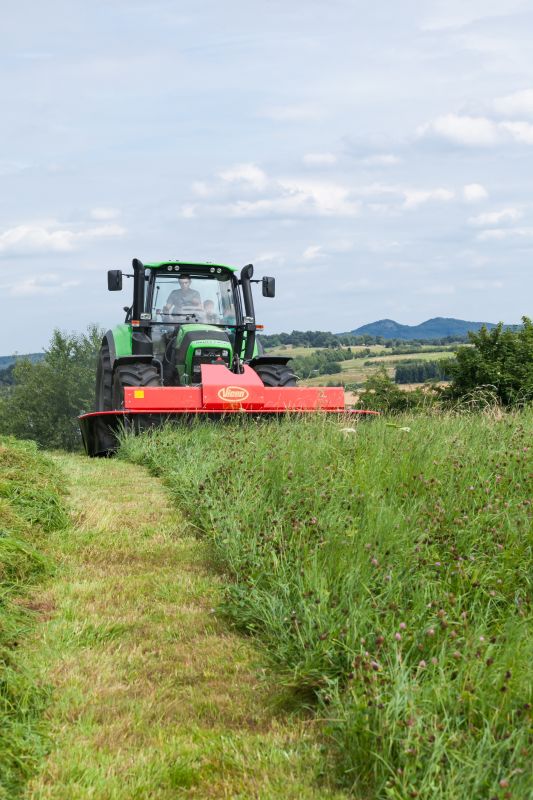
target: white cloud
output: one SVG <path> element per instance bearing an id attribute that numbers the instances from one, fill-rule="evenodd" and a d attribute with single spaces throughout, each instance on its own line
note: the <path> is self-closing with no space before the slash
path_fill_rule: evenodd
<path id="1" fill-rule="evenodd" d="M 428 10 L 424 10 L 424 17 L 421 23 L 422 30 L 431 31 L 441 31 L 449 29 L 459 29 L 469 25 L 474 22 L 509 15 L 527 6 L 527 0 L 507 0 L 504 7 L 500 0 L 471 0 L 467 3 L 462 0 L 434 0 L 426 5 Z"/>
<path id="2" fill-rule="evenodd" d="M 125 233 L 125 229 L 116 224 L 101 226 L 79 231 L 56 227 L 55 223 L 31 223 L 19 225 L 0 233 L 0 254 L 11 254 L 60 252 L 71 252 L 84 242 L 104 238 L 120 236 Z"/>
<path id="3" fill-rule="evenodd" d="M 533 116 L 533 89 L 519 91 L 499 98 L 494 101 L 494 107 L 496 111 L 504 116 L 516 117 L 529 116 Z"/>
<path id="4" fill-rule="evenodd" d="M 28 162 L 16 161 L 12 160 L 0 159 L 0 176 L 6 176 L 16 174 L 22 172 L 30 167 L 30 163 Z"/>
<path id="5" fill-rule="evenodd" d="M 339 184 L 327 182 L 309 181 L 304 179 L 287 178 L 273 181 L 271 197 L 253 201 L 239 200 L 224 207 L 223 211 L 227 212 L 234 217 L 285 216 L 341 216 L 352 217 L 358 214 L 360 210 L 360 203 L 351 199 L 349 189 Z"/>
<path id="6" fill-rule="evenodd" d="M 200 181 L 195 181 L 192 185 L 192 189 L 194 194 L 199 197 L 207 197 L 211 195 L 212 191 L 208 185 L 204 182 Z"/>
<path id="7" fill-rule="evenodd" d="M 265 189 L 268 181 L 266 174 L 259 167 L 252 163 L 243 163 L 218 173 L 218 177 L 228 183 L 242 183 L 258 191 Z"/>
<path id="8" fill-rule="evenodd" d="M 184 204 L 181 208 L 181 217 L 185 219 L 191 219 L 196 217 L 196 206 L 193 204 Z"/>
<path id="9" fill-rule="evenodd" d="M 463 196 L 466 201 L 470 203 L 477 202 L 488 198 L 488 192 L 484 186 L 478 183 L 474 183 L 472 184 L 468 184 L 463 186 Z"/>
<path id="10" fill-rule="evenodd" d="M 522 121 L 506 121 L 496 122 L 486 117 L 477 117 L 453 114 L 441 116 L 430 122 L 418 127 L 417 132 L 418 137 L 435 137 L 468 147 L 489 147 L 504 143 L 510 139 L 523 144 L 533 145 L 533 123 Z"/>
<path id="11" fill-rule="evenodd" d="M 501 224 L 503 222 L 510 222 L 515 221 L 522 217 L 522 213 L 519 209 L 513 208 L 506 208 L 499 211 L 489 212 L 478 215 L 469 219 L 469 223 L 473 225 L 482 227 Z"/>
<path id="12" fill-rule="evenodd" d="M 39 295 L 47 295 L 58 294 L 69 288 L 79 285 L 80 281 L 76 280 L 61 280 L 57 274 L 53 273 L 42 273 L 35 276 L 25 276 L 6 284 L 0 285 L 0 289 L 7 292 L 8 295 L 14 297 L 23 297 Z"/>
<path id="13" fill-rule="evenodd" d="M 401 163 L 402 159 L 394 155 L 395 154 L 378 154 L 361 159 L 361 164 L 371 166 L 392 166 Z"/>
<path id="14" fill-rule="evenodd" d="M 277 106 L 269 107 L 263 110 L 260 115 L 276 121 L 287 122 L 310 121 L 315 121 L 323 117 L 324 113 L 321 106 L 310 104 L 293 104 L 295 105 Z"/>
<path id="15" fill-rule="evenodd" d="M 305 250 L 302 255 L 303 260 L 314 260 L 321 257 L 322 253 L 322 246 L 318 245 L 309 245 Z"/>
<path id="16" fill-rule="evenodd" d="M 478 234 L 476 238 L 480 241 L 496 241 L 513 238 L 533 238 L 533 227 L 523 227 L 521 228 L 496 228 L 483 231 Z"/>
<path id="17" fill-rule="evenodd" d="M 514 122 L 501 122 L 499 127 L 507 132 L 517 141 L 529 145 L 533 145 L 533 124 L 521 121 Z"/>
<path id="18" fill-rule="evenodd" d="M 478 290 L 499 289 L 504 287 L 504 283 L 499 280 L 472 280 L 467 282 L 463 285 L 467 288 Z"/>
<path id="19" fill-rule="evenodd" d="M 276 263 L 280 264 L 285 262 L 285 256 L 280 252 L 276 251 L 267 252 L 261 253 L 254 258 L 254 264 L 265 263 Z"/>
<path id="20" fill-rule="evenodd" d="M 90 214 L 91 218 L 96 220 L 103 221 L 107 221 L 115 219 L 119 217 L 121 213 L 119 209 L 111 207 L 96 207 L 91 210 Z"/>
<path id="21" fill-rule="evenodd" d="M 455 293 L 455 287 L 452 285 L 447 283 L 445 284 L 438 284 L 422 287 L 416 290 L 416 294 L 423 295 L 437 295 L 435 296 L 444 295 L 450 295 Z"/>
<path id="22" fill-rule="evenodd" d="M 458 144 L 470 146 L 490 146 L 496 144 L 499 138 L 497 125 L 487 118 L 453 114 L 447 114 L 436 118 L 431 122 L 419 127 L 417 131 L 419 136 L 436 135 Z"/>
<path id="23" fill-rule="evenodd" d="M 315 166 L 327 166 L 335 164 L 337 162 L 337 158 L 334 154 L 327 152 L 323 153 L 311 153 L 304 155 L 303 160 L 306 165 Z"/>
<path id="24" fill-rule="evenodd" d="M 430 201 L 436 200 L 439 201 L 449 201 L 453 199 L 455 195 L 455 192 L 442 188 L 430 190 L 406 189 L 403 192 L 405 199 L 404 204 L 404 208 L 408 209 L 415 208 Z"/>

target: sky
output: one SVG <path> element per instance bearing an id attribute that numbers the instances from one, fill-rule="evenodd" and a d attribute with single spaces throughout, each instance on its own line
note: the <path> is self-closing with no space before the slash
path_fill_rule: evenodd
<path id="1" fill-rule="evenodd" d="M 256 299 L 257 318 L 267 333 L 311 329 L 345 331 L 384 317 L 412 325 L 434 316 L 512 323 L 532 314 L 533 282 L 533 57 L 533 0 L 373 0 L 291 0 L 90 0 L 20 0 L 4 10 L 0 32 L 0 186 L 0 287 L 4 311 L 0 355 L 39 351 L 47 346 L 53 329 L 82 332 L 92 322 L 108 329 L 124 319 L 122 306 L 131 301 L 130 282 L 122 295 L 107 292 L 106 269 L 129 269 L 134 256 L 146 262 L 173 259 L 255 266 L 256 276 L 274 275 L 278 286 L 276 299 Z"/>

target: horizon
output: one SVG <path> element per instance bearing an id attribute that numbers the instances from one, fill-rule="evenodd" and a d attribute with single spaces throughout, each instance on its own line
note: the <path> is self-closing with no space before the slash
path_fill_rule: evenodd
<path id="1" fill-rule="evenodd" d="M 528 185 L 533 166 L 533 66 L 530 55 L 533 9 L 527 0 L 508 0 L 504 10 L 496 0 L 430 0 L 423 4 L 410 0 L 398 8 L 379 0 L 373 5 L 335 0 L 327 9 L 314 0 L 287 5 L 278 0 L 252 7 L 238 0 L 226 4 L 182 2 L 178 9 L 164 0 L 116 0 L 83 8 L 58 0 L 41 7 L 24 0 L 4 15 L 1 33 L 3 106 L 0 219 L 0 286 L 5 305 L 4 350 L 35 353 L 47 345 L 54 328 L 83 332 L 92 321 L 107 329 L 120 322 L 127 292 L 120 299 L 106 293 L 106 268 L 128 270 L 133 256 L 147 262 L 175 258 L 255 266 L 257 275 L 275 275 L 279 294 L 272 302 L 257 297 L 257 318 L 269 331 L 357 328 L 379 318 L 399 319 L 412 326 L 422 317 L 499 320 L 518 325 L 523 315 L 531 316 L 533 235 L 533 206 Z"/>
<path id="2" fill-rule="evenodd" d="M 402 323 L 390 318 L 382 318 L 366 323 L 361 324 L 356 328 L 348 329 L 344 332 L 327 330 L 322 328 L 294 329 L 268 332 L 260 331 L 258 336 L 271 336 L 285 334 L 290 334 L 294 332 L 304 333 L 310 330 L 325 333 L 331 333 L 336 336 L 349 335 L 359 335 L 355 332 L 364 327 L 382 322 L 393 322 L 403 327 L 414 328 L 419 327 L 425 323 L 437 320 L 441 320 L 470 323 L 478 325 L 490 324 L 491 325 L 498 325 L 501 321 L 504 326 L 512 326 L 522 324 L 521 320 L 517 323 L 511 323 L 500 320 L 496 322 L 488 320 L 464 320 L 453 317 L 448 317 L 438 316 L 426 319 L 419 323 L 411 324 Z M 6 353 L 0 353 L 0 359 L 16 357 L 21 357 L 43 353 L 48 343 L 40 349 L 33 351 Z M 71 333 L 75 332 L 84 333 L 84 331 L 67 331 Z"/>

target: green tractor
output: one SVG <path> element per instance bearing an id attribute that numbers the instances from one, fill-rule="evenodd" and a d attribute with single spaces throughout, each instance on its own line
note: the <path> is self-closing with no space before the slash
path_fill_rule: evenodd
<path id="1" fill-rule="evenodd" d="M 96 412 L 107 412 L 124 408 L 124 390 L 129 387 L 189 387 L 201 385 L 203 364 L 223 365 L 237 376 L 243 373 L 245 365 L 252 368 L 266 387 L 296 387 L 296 376 L 288 364 L 289 358 L 262 355 L 256 337 L 256 327 L 251 284 L 261 282 L 263 297 L 275 297 L 275 280 L 271 276 L 253 281 L 253 265 L 247 265 L 237 274 L 236 268 L 218 264 L 168 261 L 144 264 L 135 258 L 132 263 L 133 299 L 131 306 L 125 307 L 126 321 L 104 335 L 99 355 L 96 384 Z M 122 290 L 123 272 L 111 269 L 108 273 L 108 290 L 115 291 Z"/>

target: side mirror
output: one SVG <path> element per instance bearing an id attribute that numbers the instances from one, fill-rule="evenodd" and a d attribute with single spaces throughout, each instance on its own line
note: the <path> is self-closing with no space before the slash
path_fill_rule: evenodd
<path id="1" fill-rule="evenodd" d="M 262 296 L 271 298 L 275 297 L 275 277 L 268 277 L 266 276 L 262 278 Z"/>
<path id="2" fill-rule="evenodd" d="M 108 291 L 118 291 L 122 290 L 122 274 L 121 270 L 108 270 Z"/>

